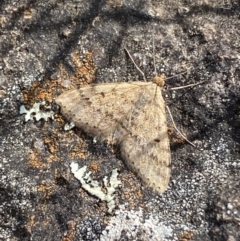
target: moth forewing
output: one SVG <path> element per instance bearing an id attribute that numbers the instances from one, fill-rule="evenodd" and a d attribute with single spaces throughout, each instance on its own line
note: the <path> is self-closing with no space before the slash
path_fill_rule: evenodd
<path id="1" fill-rule="evenodd" d="M 154 84 L 146 86 L 140 98 L 142 98 L 141 105 L 135 105 L 135 109 L 133 110 L 132 117 L 131 126 L 127 127 L 125 123 L 129 123 L 127 119 L 122 122 L 122 128 L 127 129 L 128 127 L 128 134 L 120 144 L 122 156 L 128 166 L 149 186 L 159 193 L 161 193 L 165 191 L 168 185 L 170 176 L 170 155 L 169 142 L 167 130 L 165 111 L 165 105 L 161 93 L 161 89 Z"/>
<path id="2" fill-rule="evenodd" d="M 121 154 L 128 167 L 137 174 L 142 181 L 159 193 L 164 192 L 168 186 L 170 175 L 170 153 L 165 110 L 165 104 L 162 97 L 161 88 L 154 83 L 140 82 L 129 83 L 123 82 L 121 83 L 99 84 L 86 86 L 76 90 L 70 90 L 65 92 L 55 99 L 61 107 L 62 114 L 75 123 L 76 126 L 93 136 L 120 146 Z"/>

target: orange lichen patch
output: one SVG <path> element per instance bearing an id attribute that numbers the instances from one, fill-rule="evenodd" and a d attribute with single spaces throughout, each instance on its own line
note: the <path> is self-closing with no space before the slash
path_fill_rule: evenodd
<path id="1" fill-rule="evenodd" d="M 66 122 L 65 121 L 63 118 L 64 117 L 58 114 L 55 114 L 54 117 L 54 121 L 58 123 L 60 128 L 63 129 L 64 126 Z"/>
<path id="2" fill-rule="evenodd" d="M 98 168 L 99 168 L 97 164 L 96 163 L 92 163 L 90 166 L 92 170 L 96 172 L 97 170 L 98 172 Z"/>
<path id="3" fill-rule="evenodd" d="M 88 52 L 86 54 L 84 59 L 81 59 L 80 56 L 79 52 L 74 52 L 71 57 L 73 62 L 75 66 L 75 71 L 72 75 L 72 73 L 68 73 L 65 68 L 62 64 L 59 65 L 59 69 L 60 73 L 57 77 L 57 82 L 63 87 L 61 88 L 74 89 L 78 88 L 81 86 L 86 85 L 92 83 L 93 80 L 95 75 L 96 67 L 92 59 L 92 53 Z"/>
<path id="4" fill-rule="evenodd" d="M 34 82 L 31 87 L 30 89 L 22 91 L 25 104 L 26 107 L 29 108 L 36 102 L 46 101 L 51 104 L 53 96 L 53 92 L 56 90 L 59 85 L 59 82 L 47 79 L 43 81 Z"/>
<path id="5" fill-rule="evenodd" d="M 70 158 L 73 159 L 77 157 L 83 159 L 87 158 L 86 157 L 86 151 L 84 150 L 81 151 L 81 150 L 76 147 L 78 146 L 75 146 L 72 150 L 70 154 Z"/>
<path id="6" fill-rule="evenodd" d="M 128 173 L 130 174 L 127 174 L 122 177 L 121 178 L 122 186 L 122 190 L 124 190 L 124 192 L 121 192 L 121 198 L 124 200 L 128 199 L 128 205 L 133 208 L 139 205 L 140 205 L 138 201 L 137 200 L 141 201 L 140 200 L 143 195 L 141 189 L 141 185 L 136 182 L 136 179 L 133 173 Z"/>
<path id="7" fill-rule="evenodd" d="M 56 131 L 50 133 L 46 133 L 46 135 L 44 138 L 44 144 L 46 145 L 48 150 L 51 155 L 48 156 L 48 160 L 51 161 L 55 161 L 59 159 L 59 146 L 62 139 L 66 140 L 65 146 L 68 147 L 68 153 L 69 159 L 74 159 L 79 158 L 84 159 L 87 157 L 86 144 L 83 140 L 72 131 L 69 131 L 64 133 L 60 133 L 60 132 L 56 130 Z"/>
<path id="8" fill-rule="evenodd" d="M 77 81 L 78 84 L 80 79 L 82 82 L 84 84 L 90 84 L 93 80 L 95 75 L 96 67 L 92 59 L 92 53 L 88 52 L 86 53 L 85 58 L 83 61 L 80 61 L 80 57 L 78 52 L 76 52 L 72 55 L 72 59 L 76 67 L 76 72 L 75 76 L 71 76 L 70 78 L 73 82 Z"/>
<path id="9" fill-rule="evenodd" d="M 59 148 L 59 144 L 57 140 L 55 135 L 53 134 L 54 135 L 44 137 L 44 143 L 46 146 L 48 150 L 52 155 L 56 155 Z"/>
<path id="10" fill-rule="evenodd" d="M 46 79 L 42 81 L 38 81 L 33 83 L 30 89 L 22 91 L 24 99 L 25 105 L 29 109 L 33 104 L 33 103 L 45 100 L 49 103 L 51 103 L 56 95 L 57 90 L 66 88 L 70 87 L 71 88 L 75 88 L 81 85 L 87 84 L 91 83 L 94 78 L 96 67 L 92 60 L 92 54 L 87 52 L 84 59 L 80 60 L 79 53 L 77 52 L 72 55 L 72 59 L 75 65 L 75 73 L 68 73 L 62 64 L 59 64 L 59 74 L 55 80 Z M 70 85 L 66 87 L 65 81 L 70 80 Z"/>
<path id="11" fill-rule="evenodd" d="M 51 103 L 58 92 L 63 89 L 66 88 L 64 80 L 65 80 L 71 83 L 68 87 L 73 88 L 92 82 L 95 73 L 96 67 L 92 60 L 92 54 L 88 52 L 83 59 L 80 59 L 78 51 L 72 54 L 72 60 L 75 65 L 75 73 L 70 73 L 70 75 L 61 63 L 59 66 L 59 70 L 60 74 L 56 78 L 55 80 L 46 79 L 42 81 L 38 81 L 33 83 L 30 89 L 26 90 L 23 90 L 23 94 L 25 105 L 27 109 L 32 107 L 35 102 L 39 102 L 44 100 L 48 102 L 47 104 Z M 59 129 L 53 132 L 49 132 L 49 126 L 45 125 L 43 130 L 44 134 L 44 143 L 46 146 L 49 153 L 43 153 L 45 160 L 49 162 L 55 161 L 59 160 L 58 156 L 59 150 L 59 142 L 63 139 L 60 133 L 59 134 Z M 69 147 L 70 145 L 69 155 L 71 159 L 78 158 L 86 158 L 86 149 L 81 138 L 73 139 L 71 132 L 64 133 L 64 139 L 69 140 Z M 29 160 L 28 164 L 33 167 L 42 168 L 46 165 L 42 161 L 41 155 L 36 150 L 32 150 L 29 156 Z M 61 116 L 62 115 L 54 114 L 55 121 L 59 124 L 58 127 L 62 128 L 65 122 Z M 26 15 L 31 10 L 27 10 Z"/>
<path id="12" fill-rule="evenodd" d="M 83 142 L 82 139 L 75 135 L 74 137 L 76 138 L 72 139 L 73 137 L 73 133 L 67 133 L 71 136 L 68 136 L 70 139 L 72 143 L 71 148 L 69 151 L 69 155 L 71 159 L 82 158 L 80 159 L 85 159 L 87 156 L 86 145 L 87 144 Z"/>
<path id="13" fill-rule="evenodd" d="M 73 240 L 75 236 L 76 222 L 72 220 L 68 222 L 68 228 L 67 235 L 61 239 L 63 240 L 61 241 L 71 241 Z"/>
<path id="14" fill-rule="evenodd" d="M 179 241 L 188 241 L 192 240 L 192 239 L 194 235 L 195 234 L 191 231 L 184 231 L 186 232 L 182 233 L 179 239 Z"/>
<path id="15" fill-rule="evenodd" d="M 40 194 L 41 192 L 41 200 L 44 201 L 48 200 L 55 191 L 54 192 L 55 186 L 56 185 L 43 184 L 41 184 L 37 186 L 37 190 Z"/>
<path id="16" fill-rule="evenodd" d="M 59 160 L 55 157 L 57 156 L 51 155 L 47 157 L 47 162 L 50 163 L 56 161 L 57 161 Z"/>
<path id="17" fill-rule="evenodd" d="M 82 142 L 84 141 L 72 131 L 61 133 L 57 130 L 54 131 L 49 133 L 50 132 L 45 131 L 45 136 L 43 139 L 46 146 L 50 154 L 47 158 L 48 161 L 55 161 L 59 160 L 59 147 L 62 140 L 65 140 L 66 143 L 63 144 L 67 147 L 67 149 L 69 159 L 74 159 L 79 158 L 83 159 L 86 158 L 87 154 L 86 147 L 86 143 Z"/>
<path id="18" fill-rule="evenodd" d="M 31 167 L 37 168 L 41 168 L 45 167 L 45 165 L 42 161 L 41 155 L 40 154 L 37 150 L 33 148 L 30 152 L 28 156 L 28 165 Z"/>

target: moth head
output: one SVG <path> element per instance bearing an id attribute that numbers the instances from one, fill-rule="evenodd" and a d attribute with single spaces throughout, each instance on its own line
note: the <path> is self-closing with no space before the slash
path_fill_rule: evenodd
<path id="1" fill-rule="evenodd" d="M 153 80 L 153 82 L 157 84 L 159 87 L 163 87 L 164 86 L 166 77 L 165 74 L 161 74 L 160 76 L 155 76 Z"/>

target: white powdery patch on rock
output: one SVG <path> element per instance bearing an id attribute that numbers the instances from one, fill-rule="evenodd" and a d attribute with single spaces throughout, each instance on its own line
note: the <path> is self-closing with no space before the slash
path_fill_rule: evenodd
<path id="1" fill-rule="evenodd" d="M 54 113 L 51 109 L 51 106 L 45 106 L 44 105 L 47 103 L 44 101 L 40 103 L 34 103 L 33 107 L 29 110 L 26 109 L 24 105 L 21 105 L 20 110 L 20 114 L 26 114 L 25 117 L 25 122 L 30 121 L 28 120 L 33 120 L 35 117 L 36 121 L 39 121 L 40 119 L 44 119 L 46 122 L 48 119 L 49 118 L 54 119 Z M 43 106 L 45 107 L 43 108 L 45 109 L 41 109 L 40 106 Z"/>
<path id="2" fill-rule="evenodd" d="M 86 172 L 87 168 L 87 166 L 82 166 L 84 167 L 79 168 L 77 163 L 72 162 L 70 165 L 71 169 L 71 171 L 74 175 L 80 182 L 82 184 L 82 188 L 84 189 L 92 195 L 96 196 L 97 197 L 101 200 L 107 202 L 108 210 L 109 213 L 113 213 L 112 212 L 115 207 L 115 197 L 114 193 L 115 193 L 117 187 L 121 185 L 121 181 L 118 180 L 117 177 L 118 176 L 117 169 L 114 169 L 110 178 L 108 182 L 108 176 L 105 176 L 103 180 L 104 186 L 104 187 L 107 191 L 105 194 L 102 190 L 103 187 L 98 183 L 98 181 L 92 179 L 90 176 L 92 172 Z"/>
<path id="3" fill-rule="evenodd" d="M 125 206 L 122 204 L 116 212 L 116 216 L 112 217 L 109 224 L 103 232 L 100 238 L 100 241 L 120 240 L 122 233 L 130 240 L 140 240 L 163 241 L 168 239 L 172 237 L 173 233 L 172 228 L 171 228 L 165 224 L 160 222 L 158 218 L 151 215 L 148 218 L 144 219 L 143 213 L 143 209 L 139 208 L 139 211 L 129 211 L 125 210 Z"/>

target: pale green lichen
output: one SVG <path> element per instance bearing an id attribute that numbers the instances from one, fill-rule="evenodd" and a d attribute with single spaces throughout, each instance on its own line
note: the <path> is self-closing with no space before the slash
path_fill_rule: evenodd
<path id="1" fill-rule="evenodd" d="M 39 103 L 34 103 L 33 107 L 31 109 L 27 110 L 24 105 L 21 105 L 20 110 L 20 114 L 26 114 L 25 117 L 25 122 L 30 121 L 28 120 L 33 120 L 35 117 L 36 121 L 39 121 L 40 119 L 44 119 L 46 122 L 48 119 L 49 118 L 54 119 L 54 112 L 51 110 L 51 106 L 44 106 L 45 104 L 46 104 L 44 100 L 43 102 Z M 45 107 L 43 109 L 39 108 L 42 106 L 43 106 Z"/>
<path id="2" fill-rule="evenodd" d="M 115 207 L 115 197 L 114 193 L 115 193 L 117 187 L 121 186 L 121 181 L 117 179 L 118 174 L 117 169 L 114 169 L 110 178 L 108 182 L 108 176 L 105 176 L 103 180 L 104 186 L 104 187 L 100 185 L 98 181 L 92 179 L 91 176 L 91 172 L 87 172 L 87 166 L 82 166 L 84 167 L 79 168 L 77 163 L 72 162 L 70 165 L 71 169 L 71 171 L 74 175 L 80 182 L 82 184 L 82 188 L 84 189 L 92 195 L 97 197 L 101 200 L 107 202 L 108 210 L 109 213 L 113 213 L 112 212 Z M 107 191 L 105 194 L 102 190 L 102 188 L 105 188 Z"/>

